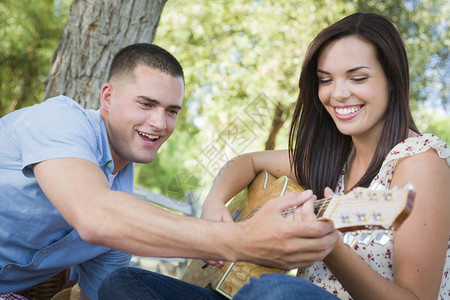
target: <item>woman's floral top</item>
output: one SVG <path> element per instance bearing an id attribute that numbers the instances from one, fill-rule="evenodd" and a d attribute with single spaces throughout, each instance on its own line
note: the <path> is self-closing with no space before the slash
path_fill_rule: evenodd
<path id="1" fill-rule="evenodd" d="M 389 280 L 393 280 L 393 237 L 392 232 L 383 230 L 360 230 L 343 234 L 343 241 L 350 247 L 369 265 L 378 273 Z M 387 156 L 378 174 L 371 183 L 369 188 L 375 190 L 380 190 L 387 189 L 390 185 L 397 161 L 402 158 L 422 153 L 430 149 L 434 149 L 440 157 L 445 159 L 450 167 L 450 149 L 445 143 L 445 141 L 432 134 L 423 134 L 416 137 L 408 138 L 394 147 Z M 317 262 L 311 267 L 299 270 L 298 276 L 310 281 L 332 293 L 341 299 L 353 299 L 346 291 L 323 262 Z M 442 299 L 450 299 L 450 284 L 448 284 L 450 267 L 450 239 L 447 251 L 447 257 L 444 269 L 439 297 Z M 342 173 L 336 190 L 336 194 L 342 194 L 344 187 L 344 174 Z"/>

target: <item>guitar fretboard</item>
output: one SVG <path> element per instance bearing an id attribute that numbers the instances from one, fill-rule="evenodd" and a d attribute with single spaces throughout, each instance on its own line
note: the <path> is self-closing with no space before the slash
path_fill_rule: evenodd
<path id="1" fill-rule="evenodd" d="M 323 217 L 323 215 L 332 199 L 333 198 L 325 198 L 317 200 L 316 200 L 314 204 L 314 211 L 316 215 L 318 218 Z"/>

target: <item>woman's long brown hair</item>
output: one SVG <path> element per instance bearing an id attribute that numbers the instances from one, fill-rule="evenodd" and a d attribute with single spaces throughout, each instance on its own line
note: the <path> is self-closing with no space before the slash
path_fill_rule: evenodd
<path id="1" fill-rule="evenodd" d="M 366 42 L 371 43 L 376 49 L 378 60 L 382 66 L 389 85 L 389 97 L 381 136 L 371 162 L 366 172 L 355 186 L 367 187 L 378 172 L 388 152 L 397 144 L 408 137 L 409 128 L 417 132 L 409 107 L 409 70 L 407 57 L 401 36 L 391 21 L 384 17 L 373 13 L 356 13 L 346 17 L 320 32 L 310 45 L 304 60 L 299 81 L 299 94 L 291 125 L 289 137 L 289 151 L 292 165 L 298 182 L 305 188 L 312 189 L 318 197 L 323 197 L 324 188 L 328 186 L 335 190 L 340 175 L 353 147 L 351 136 L 340 133 L 329 113 L 325 110 L 318 97 L 317 59 L 323 48 L 333 41 L 349 36 L 355 36 Z"/>

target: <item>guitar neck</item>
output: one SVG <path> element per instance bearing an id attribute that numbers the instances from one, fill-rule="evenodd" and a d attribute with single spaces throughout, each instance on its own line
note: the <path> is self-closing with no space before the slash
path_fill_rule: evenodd
<path id="1" fill-rule="evenodd" d="M 325 198 L 317 200 L 316 200 L 314 204 L 314 211 L 317 217 L 318 218 L 322 218 L 324 214 L 324 213 L 327 209 L 330 202 L 332 198 Z"/>
<path id="2" fill-rule="evenodd" d="M 332 197 L 316 200 L 314 206 L 317 219 L 327 219 L 332 220 L 340 231 L 347 231 L 361 229 L 372 229 L 376 228 L 393 229 L 397 228 L 406 218 L 411 213 L 415 194 L 412 190 L 404 189 L 394 190 L 376 191 L 365 188 L 357 188 L 345 195 L 336 195 Z"/>

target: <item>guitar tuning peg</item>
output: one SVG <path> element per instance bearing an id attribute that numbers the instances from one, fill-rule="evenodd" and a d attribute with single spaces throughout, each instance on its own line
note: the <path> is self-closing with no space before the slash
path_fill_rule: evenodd
<path id="1" fill-rule="evenodd" d="M 413 184 L 408 182 L 409 183 L 406 183 L 403 188 L 404 189 L 408 189 L 414 191 L 415 189 L 414 185 Z"/>
<path id="2" fill-rule="evenodd" d="M 391 188 L 391 190 L 397 190 L 398 189 L 398 185 L 396 184 L 394 184 Z"/>

